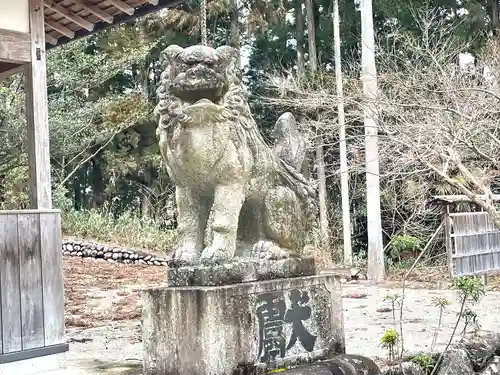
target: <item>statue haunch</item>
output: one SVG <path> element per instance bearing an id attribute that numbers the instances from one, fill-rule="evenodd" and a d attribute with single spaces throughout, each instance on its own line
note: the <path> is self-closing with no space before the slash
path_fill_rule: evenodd
<path id="1" fill-rule="evenodd" d="M 251 256 L 273 259 L 299 254 L 304 245 L 304 237 L 314 220 L 314 204 L 315 190 L 300 172 L 305 153 L 305 140 L 298 131 L 294 116 L 290 113 L 282 114 L 274 130 L 276 141 L 274 149 L 270 148 L 263 139 L 250 112 L 245 91 L 236 64 L 237 51 L 227 45 L 216 49 L 199 45 L 183 48 L 172 44 L 163 52 L 166 64 L 158 91 L 159 102 L 155 111 L 159 118 L 157 133 L 161 152 L 169 174 L 176 186 L 176 199 L 178 210 L 179 247 L 173 255 L 173 263 L 187 265 L 199 262 L 218 263 L 233 259 L 237 248 L 244 255 L 251 251 Z"/>

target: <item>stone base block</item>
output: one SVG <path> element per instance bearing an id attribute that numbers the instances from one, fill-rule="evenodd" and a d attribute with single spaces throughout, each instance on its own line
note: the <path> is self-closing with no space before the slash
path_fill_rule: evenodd
<path id="1" fill-rule="evenodd" d="M 170 268 L 168 271 L 168 286 L 212 286 L 234 284 L 247 282 L 316 275 L 315 262 L 313 258 L 298 258 L 292 257 L 279 260 L 265 260 L 249 258 L 240 258 L 232 262 L 220 265 L 210 266 L 203 266 L 201 265 L 189 267 Z"/>
<path id="2" fill-rule="evenodd" d="M 207 286 L 173 287 L 150 289 L 143 292 L 143 315 L 144 375 L 248 375 L 261 373 L 269 369 L 285 367 L 318 359 L 325 359 L 345 352 L 341 285 L 338 275 L 318 275 L 211 287 Z"/>
<path id="3" fill-rule="evenodd" d="M 67 367 L 66 353 L 55 354 L 8 363 L 0 364 L 0 375 L 43 375 L 55 373 L 58 371 L 63 371 Z"/>

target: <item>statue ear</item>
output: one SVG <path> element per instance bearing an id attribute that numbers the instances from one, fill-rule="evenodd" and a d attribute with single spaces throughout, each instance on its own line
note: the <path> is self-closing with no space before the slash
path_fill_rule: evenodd
<path id="1" fill-rule="evenodd" d="M 232 78 L 236 78 L 236 82 L 240 82 L 242 73 L 239 65 L 238 67 L 238 50 L 230 46 L 225 45 L 220 47 L 216 49 L 216 54 L 221 60 L 226 67 L 226 69 L 229 73 Z"/>
<path id="2" fill-rule="evenodd" d="M 177 45 L 170 45 L 161 54 L 165 64 L 170 65 L 176 58 L 179 54 L 183 52 L 183 48 Z"/>
<path id="3" fill-rule="evenodd" d="M 225 45 L 217 48 L 216 51 L 217 56 L 226 62 L 228 62 L 237 57 L 237 55 L 238 51 L 234 48 L 230 46 Z"/>

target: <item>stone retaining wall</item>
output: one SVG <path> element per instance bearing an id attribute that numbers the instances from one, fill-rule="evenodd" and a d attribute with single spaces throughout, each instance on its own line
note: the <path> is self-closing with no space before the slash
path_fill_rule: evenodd
<path id="1" fill-rule="evenodd" d="M 62 242 L 62 251 L 64 256 L 72 256 L 86 258 L 91 258 L 104 261 L 112 262 L 116 262 L 128 264 L 139 264 L 155 266 L 167 266 L 167 260 L 145 252 L 141 251 L 104 245 L 102 244 L 67 239 Z"/>

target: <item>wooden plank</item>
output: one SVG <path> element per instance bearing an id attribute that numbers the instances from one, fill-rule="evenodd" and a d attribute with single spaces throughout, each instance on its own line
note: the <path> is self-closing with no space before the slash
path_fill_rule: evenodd
<path id="1" fill-rule="evenodd" d="M 0 326 L 2 333 L 2 353 L 10 353 L 22 350 L 21 333 L 21 322 L 20 281 L 19 277 L 20 269 L 20 262 L 18 240 L 18 222 L 17 215 L 0 215 L 0 231 L 1 235 L 0 240 L 0 308 L 2 312 L 2 321 Z"/>
<path id="2" fill-rule="evenodd" d="M 20 276 L 21 298 L 22 350 L 38 348 L 44 346 L 43 291 L 42 286 L 40 232 L 40 214 L 20 214 L 18 217 L 18 237 L 20 256 Z"/>
<path id="3" fill-rule="evenodd" d="M 0 61 L 6 62 L 19 63 L 19 64 L 29 62 L 31 58 L 30 43 L 30 34 L 1 29 L 0 30 Z"/>
<path id="4" fill-rule="evenodd" d="M 445 204 L 470 203 L 474 203 L 468 196 L 464 195 L 444 195 L 440 196 L 435 196 L 431 199 L 430 203 L 441 204 Z M 494 194 L 488 197 L 494 202 L 500 202 L 500 194 Z M 474 198 L 478 200 L 485 200 L 487 196 L 483 195 L 476 195 Z"/>
<path id="5" fill-rule="evenodd" d="M 159 4 L 159 0 L 140 0 L 136 2 L 135 1 L 134 6 L 137 7 L 138 5 L 149 4 L 156 6 Z"/>
<path id="6" fill-rule="evenodd" d="M 486 212 L 460 212 L 456 213 L 450 213 L 450 217 L 455 217 L 480 216 L 488 216 L 488 213 Z"/>
<path id="7" fill-rule="evenodd" d="M 453 263 L 452 242 L 451 233 L 452 227 L 452 223 L 450 215 L 450 210 L 449 206 L 446 206 L 445 211 L 445 218 L 444 216 L 445 224 L 445 245 L 447 256 L 448 271 L 451 278 L 452 276 L 453 278 Z"/>
<path id="8" fill-rule="evenodd" d="M 465 237 L 478 236 L 482 236 L 490 234 L 500 234 L 500 230 L 491 230 L 493 231 L 488 231 L 469 233 L 451 234 L 451 237 L 454 238 Z"/>
<path id="9" fill-rule="evenodd" d="M 10 76 L 24 71 L 25 67 L 22 65 L 13 64 L 5 63 L 0 63 L 0 82 L 2 81 L 6 78 Z"/>
<path id="10" fill-rule="evenodd" d="M 97 6 L 91 3 L 87 0 L 72 0 L 72 2 L 81 6 L 93 14 L 98 17 L 103 21 L 109 23 L 107 24 L 112 24 L 113 22 L 114 17 Z"/>
<path id="11" fill-rule="evenodd" d="M 500 254 L 500 249 L 497 250 L 481 251 L 474 251 L 464 254 L 453 254 L 452 257 L 454 259 L 458 259 L 471 258 L 475 256 L 482 255 Z"/>
<path id="12" fill-rule="evenodd" d="M 58 4 L 54 3 L 54 1 L 46 1 L 45 6 L 74 23 L 80 26 L 88 31 L 92 31 L 95 25 L 92 23 L 77 15 Z"/>
<path id="13" fill-rule="evenodd" d="M 31 359 L 49 356 L 56 354 L 67 352 L 69 349 L 69 344 L 65 343 L 51 346 L 48 346 L 40 348 L 32 349 L 11 353 L 0 355 L 0 367 L 4 367 L 2 365 L 11 363 L 15 362 L 26 361 Z M 32 368 L 37 365 L 31 362 L 28 366 Z M 11 372 L 2 372 L 1 374 L 11 375 Z M 39 360 L 34 363 L 40 363 L 40 360 Z M 12 367 L 13 366 L 6 366 L 12 368 Z M 17 368 L 22 366 L 16 366 Z M 42 372 L 45 374 L 47 372 Z M 49 373 L 53 373 L 52 371 Z M 39 372 L 36 373 L 40 374 Z"/>
<path id="14" fill-rule="evenodd" d="M 30 0 L 30 23 L 32 46 L 32 63 L 27 65 L 26 84 L 28 139 L 28 159 L 30 178 L 30 198 L 31 208 L 45 208 L 50 209 L 52 205 L 51 196 L 50 165 L 49 136 L 47 95 L 46 65 L 45 39 L 43 5 L 43 1 L 37 0 Z"/>
<path id="15" fill-rule="evenodd" d="M 45 345 L 52 345 L 64 343 L 65 324 L 64 321 L 64 297 L 63 284 L 62 261 L 61 222 L 59 213 L 46 213 L 40 215 L 42 274 L 43 296 L 43 310 L 45 334 Z"/>
<path id="16" fill-rule="evenodd" d="M 72 40 L 75 36 L 75 32 L 57 22 L 48 19 L 44 21 L 46 25 L 50 26 L 53 29 L 64 35 Z"/>
<path id="17" fill-rule="evenodd" d="M 50 43 L 50 44 L 55 46 L 56 44 L 57 46 L 58 40 L 58 39 L 49 34 L 46 34 L 45 36 L 46 42 Z"/>
<path id="18" fill-rule="evenodd" d="M 131 16 L 134 14 L 135 10 L 135 9 L 124 2 L 125 1 L 119 0 L 107 0 L 107 3 L 112 5 L 121 11 Z"/>
<path id="19" fill-rule="evenodd" d="M 60 210 L 56 209 L 47 209 L 41 208 L 43 209 L 37 209 L 17 210 L 0 210 L 0 216 L 3 215 L 18 214 L 37 213 L 35 214 L 44 213 L 60 213 Z"/>

